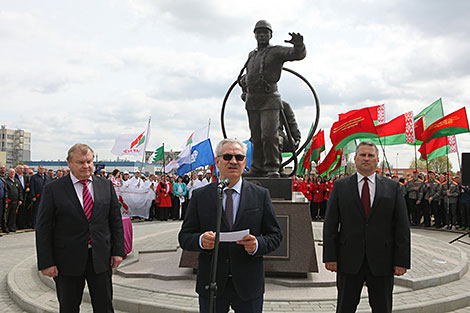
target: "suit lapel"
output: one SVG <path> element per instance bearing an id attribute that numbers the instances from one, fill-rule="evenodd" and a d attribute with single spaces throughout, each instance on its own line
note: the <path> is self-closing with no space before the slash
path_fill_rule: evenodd
<path id="1" fill-rule="evenodd" d="M 210 198 L 209 200 L 208 198 L 208 203 L 217 203 L 219 200 L 219 195 L 217 185 L 218 184 L 214 182 L 209 185 L 211 189 L 209 192 Z M 221 230 L 226 229 L 229 229 L 229 226 L 228 221 L 226 216 L 225 211 L 223 208 L 224 207 L 224 203 L 222 203 L 222 223 L 226 226 L 225 227 L 221 227 Z M 217 209 L 217 205 L 215 208 L 215 213 Z"/>
<path id="2" fill-rule="evenodd" d="M 372 206 L 369 218 L 373 215 L 375 211 L 376 211 L 381 199 L 381 195 L 383 195 L 384 186 L 384 182 L 380 176 L 378 175 L 376 175 L 376 181 L 374 201 Z"/>
<path id="3" fill-rule="evenodd" d="M 93 206 L 91 215 L 90 219 L 93 219 L 97 211 L 98 205 L 100 202 L 100 195 L 101 195 L 105 194 L 104 190 L 106 186 L 105 185 L 102 180 L 97 177 L 98 176 L 93 175 L 92 179 L 93 181 Z"/>
<path id="4" fill-rule="evenodd" d="M 242 185 L 240 197 L 239 205 L 237 213 L 234 224 L 233 223 L 233 227 L 234 229 L 240 219 L 244 211 L 247 206 L 248 202 L 248 197 L 249 193 L 248 190 L 249 186 L 247 182 L 246 181 L 242 181 Z"/>
<path id="5" fill-rule="evenodd" d="M 65 180 L 64 178 L 64 188 L 67 195 L 74 205 L 74 208 L 79 211 L 79 214 L 83 216 L 84 220 L 86 217 L 82 206 L 79 200 L 70 176 L 71 175 L 67 175 Z"/>
<path id="6" fill-rule="evenodd" d="M 352 195 L 353 193 L 354 202 L 356 203 L 355 207 L 359 209 L 361 215 L 365 220 L 366 218 L 365 213 L 360 196 L 358 186 L 358 178 L 357 174 L 353 174 L 355 175 L 350 176 L 350 186 L 351 184 L 350 190 L 353 190 Z"/>

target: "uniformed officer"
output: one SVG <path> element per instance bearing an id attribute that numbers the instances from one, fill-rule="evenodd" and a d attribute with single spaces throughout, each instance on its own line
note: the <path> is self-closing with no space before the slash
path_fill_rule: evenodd
<path id="1" fill-rule="evenodd" d="M 443 203 L 446 210 L 446 220 L 445 222 L 448 229 L 456 230 L 457 220 L 457 206 L 458 198 L 460 194 L 459 185 L 456 181 L 455 177 L 453 181 L 447 180 L 447 182 L 441 185 L 441 193 L 443 197 Z"/>
<path id="2" fill-rule="evenodd" d="M 12 168 L 10 168 L 5 179 L 5 205 L 6 225 L 4 230 L 7 233 L 16 231 L 16 216 L 18 207 L 22 204 L 23 198 L 21 183 L 19 181 L 15 176 L 15 170 Z"/>
<path id="3" fill-rule="evenodd" d="M 424 199 L 423 197 L 424 207 L 424 212 L 425 226 L 430 228 L 431 224 L 431 215 L 434 214 L 435 223 L 434 224 L 435 227 L 442 227 L 445 221 L 443 221 L 438 211 L 439 198 L 441 190 L 440 182 L 436 179 L 436 175 L 434 171 L 429 171 L 428 175 L 428 179 L 424 183 L 423 187 L 423 191 Z"/>
<path id="4" fill-rule="evenodd" d="M 420 207 L 422 196 L 422 188 L 423 182 L 418 176 L 417 170 L 413 170 L 413 177 L 409 178 L 406 183 L 406 190 L 408 194 L 410 209 L 411 207 L 411 225 L 416 226 L 420 224 L 421 217 L 420 212 Z"/>

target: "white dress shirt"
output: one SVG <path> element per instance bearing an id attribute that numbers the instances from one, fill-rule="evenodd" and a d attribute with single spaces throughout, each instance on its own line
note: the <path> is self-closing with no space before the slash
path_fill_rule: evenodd
<path id="1" fill-rule="evenodd" d="M 80 180 L 75 177 L 71 171 L 70 175 L 75 191 L 80 202 L 83 208 L 83 190 L 84 186 L 80 181 Z M 88 179 L 87 183 L 87 187 L 91 195 L 93 200 L 94 200 L 94 193 L 92 177 L 90 176 Z"/>
<path id="2" fill-rule="evenodd" d="M 376 189 L 376 173 L 374 173 L 366 178 L 368 178 L 368 179 L 370 198 L 370 205 L 372 209 L 372 207 L 374 202 Z M 358 172 L 357 173 L 358 185 L 358 189 L 360 198 L 362 198 L 362 188 L 364 184 L 364 180 L 362 179 L 365 177 Z"/>

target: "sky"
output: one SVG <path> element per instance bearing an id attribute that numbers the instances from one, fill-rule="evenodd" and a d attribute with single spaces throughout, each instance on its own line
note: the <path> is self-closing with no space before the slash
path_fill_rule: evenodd
<path id="1" fill-rule="evenodd" d="M 101 160 L 117 158 L 110 152 L 116 135 L 128 133 L 142 133 L 151 115 L 151 135 L 147 150 L 152 150 L 165 143 L 165 150 L 180 150 L 192 132 L 210 123 L 210 136 L 214 146 L 221 138 L 221 109 L 224 96 L 243 66 L 250 51 L 257 47 L 252 30 L 257 20 L 267 19 L 274 29 L 271 45 L 288 45 L 289 32 L 302 33 L 308 56 L 303 61 L 289 62 L 284 65 L 303 75 L 315 89 L 320 101 L 320 127 L 329 135 L 329 129 L 340 113 L 372 105 L 385 104 L 386 121 L 411 110 L 416 114 L 437 99 L 442 98 L 445 115 L 470 104 L 470 0 L 321 1 L 260 1 L 120 0 L 44 1 L 0 0 L 0 92 L 1 124 L 13 129 L 23 129 L 32 133 L 32 160 L 64 160 L 69 147 L 78 142 L 89 144 Z M 279 86 L 282 98 L 293 106 L 304 141 L 317 112 L 312 96 L 304 83 L 289 72 L 283 72 Z M 228 98 L 224 119 L 227 135 L 245 140 L 249 138 L 248 122 L 239 88 L 235 88 Z M 386 146 L 387 157 L 394 167 L 409 167 L 415 149 L 404 146 Z M 470 152 L 470 134 L 460 134 L 457 138 L 459 152 Z M 455 169 L 458 165 L 456 153 L 450 156 Z M 332 145 L 327 138 L 327 150 Z"/>

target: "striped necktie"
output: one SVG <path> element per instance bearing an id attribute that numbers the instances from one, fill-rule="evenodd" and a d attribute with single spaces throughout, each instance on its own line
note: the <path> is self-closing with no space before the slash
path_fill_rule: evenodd
<path id="1" fill-rule="evenodd" d="M 87 184 L 88 180 L 82 180 L 78 181 L 83 185 L 83 207 L 86 218 L 87 216 L 87 218 L 89 222 L 91 217 L 93 205 L 93 199 L 87 186 Z"/>

